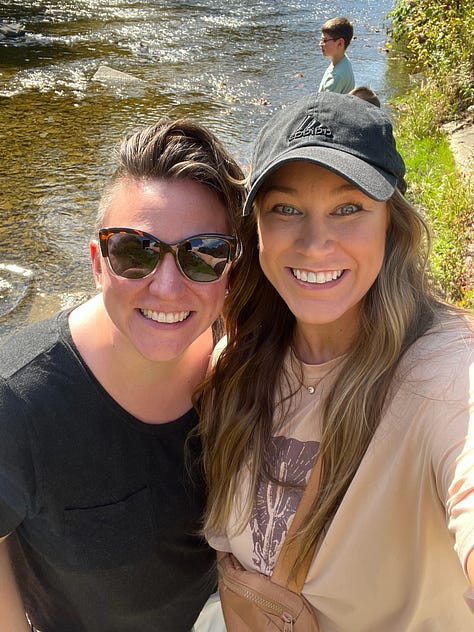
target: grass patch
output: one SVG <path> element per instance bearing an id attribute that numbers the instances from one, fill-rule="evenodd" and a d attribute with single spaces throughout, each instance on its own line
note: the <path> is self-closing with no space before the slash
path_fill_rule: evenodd
<path id="1" fill-rule="evenodd" d="M 392 104 L 396 113 L 395 129 L 399 146 L 407 166 L 408 197 L 413 204 L 424 211 L 433 233 L 433 242 L 431 262 L 435 281 L 444 299 L 474 310 L 474 289 L 472 285 L 474 264 L 469 271 L 468 253 L 474 234 L 472 220 L 474 204 L 474 174 L 463 176 L 457 172 L 447 138 L 442 132 L 442 124 L 460 118 L 474 103 L 474 14 L 471 0 L 416 0 L 395 0 L 395 6 L 388 16 L 391 21 L 389 49 L 398 49 L 410 72 L 417 74 L 421 81 L 411 92 L 393 100 Z"/>
<path id="2" fill-rule="evenodd" d="M 457 170 L 447 137 L 439 129 L 436 109 L 439 109 L 439 102 L 433 101 L 433 86 L 429 89 L 421 88 L 395 99 L 392 104 L 397 112 L 395 126 L 398 147 L 405 161 L 407 172 L 406 178 L 408 185 L 407 197 L 415 206 L 423 211 L 432 230 L 433 239 L 431 261 L 433 278 L 443 297 L 447 300 L 468 308 L 474 308 L 474 290 L 471 286 L 466 255 L 466 236 L 469 231 L 474 203 L 474 178 L 461 177 Z"/>

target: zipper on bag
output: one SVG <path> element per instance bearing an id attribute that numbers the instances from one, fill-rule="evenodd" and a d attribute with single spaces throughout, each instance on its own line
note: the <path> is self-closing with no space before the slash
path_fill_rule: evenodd
<path id="1" fill-rule="evenodd" d="M 283 632 L 293 632 L 293 627 L 294 619 L 292 615 L 286 612 L 282 612 L 282 618 L 284 622 L 284 625 Z"/>
<path id="2" fill-rule="evenodd" d="M 292 614 L 284 610 L 280 604 L 265 598 L 248 589 L 226 577 L 224 580 L 225 585 L 230 589 L 259 605 L 279 616 L 283 620 L 284 624 L 283 632 L 292 632 L 295 618 Z"/>

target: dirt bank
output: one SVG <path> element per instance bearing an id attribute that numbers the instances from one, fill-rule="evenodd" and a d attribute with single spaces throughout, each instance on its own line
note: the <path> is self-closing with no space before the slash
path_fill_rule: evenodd
<path id="1" fill-rule="evenodd" d="M 474 179 L 474 108 L 471 108 L 463 120 L 445 125 L 444 128 L 447 134 L 456 164 L 461 176 Z M 474 199 L 473 201 L 473 208 L 466 238 L 466 280 L 468 287 L 474 288 Z"/>
<path id="2" fill-rule="evenodd" d="M 447 133 L 453 154 L 457 165 L 460 172 L 470 176 L 474 175 L 474 108 L 460 121 L 447 124 L 443 127 Z"/>

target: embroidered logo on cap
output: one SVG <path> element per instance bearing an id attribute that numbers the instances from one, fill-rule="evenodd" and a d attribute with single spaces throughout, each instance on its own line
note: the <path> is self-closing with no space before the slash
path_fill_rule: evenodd
<path id="1" fill-rule="evenodd" d="M 312 107 L 302 122 L 298 127 L 288 138 L 288 142 L 301 138 L 309 136 L 315 136 L 319 135 L 328 137 L 329 138 L 333 138 L 332 130 L 329 127 L 322 125 L 314 115 L 314 110 Z"/>

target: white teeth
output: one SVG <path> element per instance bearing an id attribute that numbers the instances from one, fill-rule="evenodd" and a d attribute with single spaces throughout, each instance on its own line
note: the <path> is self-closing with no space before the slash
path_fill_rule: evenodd
<path id="1" fill-rule="evenodd" d="M 343 270 L 319 272 L 315 273 L 314 272 L 297 269 L 292 269 L 292 273 L 297 279 L 305 282 L 319 284 L 323 284 L 337 279 L 343 274 Z"/>
<path id="2" fill-rule="evenodd" d="M 180 322 L 184 320 L 189 316 L 190 312 L 189 311 L 173 312 L 157 312 L 152 310 L 140 309 L 141 312 L 145 317 L 161 323 L 173 323 Z"/>

